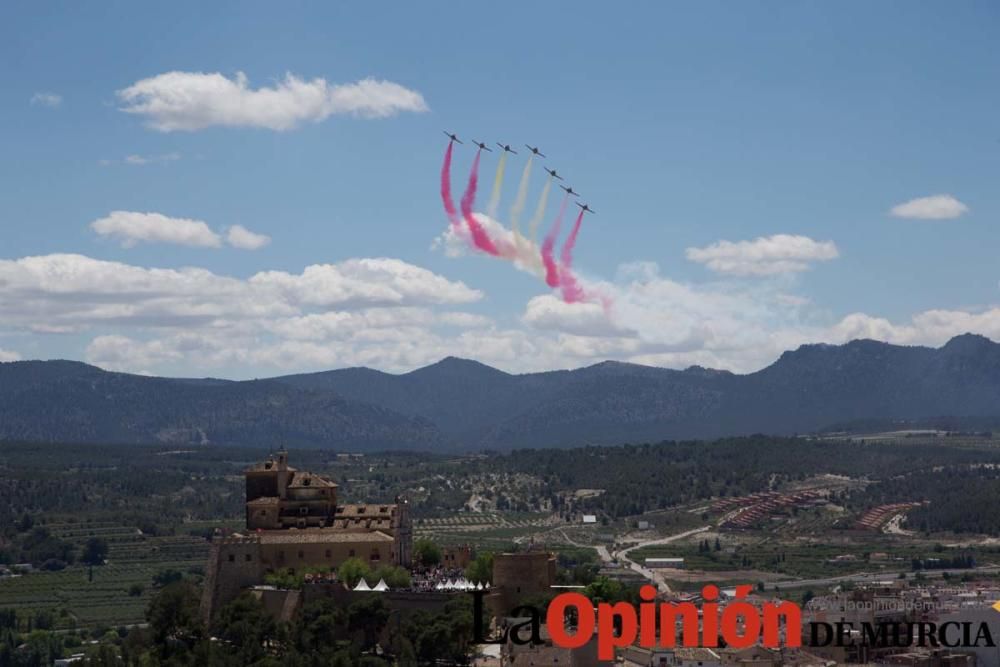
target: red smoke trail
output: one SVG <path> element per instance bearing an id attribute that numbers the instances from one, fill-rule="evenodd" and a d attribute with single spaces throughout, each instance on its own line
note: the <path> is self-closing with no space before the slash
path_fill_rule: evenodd
<path id="1" fill-rule="evenodd" d="M 447 148 L 445 155 L 441 173 L 441 183 L 440 188 L 442 201 L 450 222 L 457 231 L 461 224 L 461 220 L 452 198 L 451 190 L 450 175 L 453 147 L 454 143 L 450 141 Z"/>
<path id="2" fill-rule="evenodd" d="M 579 302 L 585 298 L 585 293 L 578 283 L 572 271 L 572 254 L 585 212 L 581 210 L 569 235 L 563 247 L 561 254 L 561 265 L 559 271 L 563 297 L 564 301 L 568 303 Z"/>
<path id="3" fill-rule="evenodd" d="M 496 245 L 473 215 L 472 208 L 475 198 L 478 179 L 478 170 L 481 150 L 476 153 L 470 174 L 466 190 L 461 200 L 461 206 L 462 214 L 469 228 L 474 243 L 477 248 L 494 256 L 499 255 Z"/>
<path id="4" fill-rule="evenodd" d="M 560 286 L 559 273 L 558 268 L 553 257 L 553 250 L 556 239 L 559 233 L 569 197 L 566 193 L 552 227 L 546 236 L 543 243 L 541 252 L 543 261 L 546 271 L 546 282 L 549 286 L 554 288 Z"/>

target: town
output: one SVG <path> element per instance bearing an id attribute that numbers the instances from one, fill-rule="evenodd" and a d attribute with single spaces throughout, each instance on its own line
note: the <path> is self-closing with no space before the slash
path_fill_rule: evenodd
<path id="1" fill-rule="evenodd" d="M 900 434 L 874 446 L 867 438 L 803 439 L 743 438 L 713 442 L 578 449 L 574 464 L 563 463 L 558 449 L 454 457 L 412 454 L 342 453 L 277 447 L 256 459 L 240 449 L 107 448 L 102 465 L 86 465 L 87 448 L 56 446 L 43 458 L 29 445 L 8 445 L 6 496 L 9 510 L 0 575 L 0 607 L 8 638 L 27 631 L 58 639 L 59 660 L 91 659 L 105 649 L 136 656 L 155 649 L 157 632 L 185 638 L 182 651 L 216 650 L 232 641 L 233 623 L 290 628 L 317 614 L 332 613 L 326 654 L 350 660 L 453 664 L 802 665 L 862 664 L 996 665 L 1000 623 L 1000 547 L 979 487 L 998 475 L 998 454 L 989 435 Z M 783 625 L 780 645 L 729 646 L 722 640 L 698 646 L 645 645 L 616 636 L 614 658 L 598 658 L 598 637 L 575 649 L 556 645 L 545 622 L 545 609 L 558 594 L 582 593 L 595 603 L 637 603 L 645 586 L 660 604 L 702 606 L 705 586 L 717 586 L 720 613 L 736 600 L 759 608 L 790 601 L 802 609 L 799 641 L 790 641 Z M 184 625 L 161 627 L 155 609 L 169 601 L 192 609 Z M 292 644 L 262 643 L 239 660 L 294 653 Z M 963 507 L 958 529 L 938 529 L 933 513 L 954 511 Z M 83 513 L 72 502 L 73 493 L 86 493 L 98 503 Z M 42 648 L 15 644 L 3 649 L 12 657 Z M 46 509 L 40 514 L 19 511 L 17 499 Z M 61 478 L 65 484 L 57 494 L 37 485 Z M 429 623 L 443 633 L 434 640 L 422 635 Z M 812 455 L 821 448 L 843 454 L 823 459 Z M 681 487 L 657 482 L 671 477 L 689 480 Z M 129 507 L 134 523 L 121 522 L 122 507 Z"/>

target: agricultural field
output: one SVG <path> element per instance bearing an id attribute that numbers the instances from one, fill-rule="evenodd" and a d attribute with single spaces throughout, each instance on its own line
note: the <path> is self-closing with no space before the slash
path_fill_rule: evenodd
<path id="1" fill-rule="evenodd" d="M 145 536 L 137 528 L 104 522 L 93 524 L 57 524 L 49 527 L 53 535 L 72 541 L 83 541 L 94 536 L 107 541 L 109 548 L 106 564 L 96 566 L 72 565 L 58 571 L 39 570 L 23 575 L 0 579 L 0 608 L 14 608 L 22 612 L 52 612 L 56 628 L 130 625 L 142 622 L 146 605 L 154 588 L 154 576 L 172 569 L 183 575 L 198 577 L 203 573 L 209 547 L 205 538 L 189 536 Z"/>
<path id="2" fill-rule="evenodd" d="M 549 514 L 501 513 L 461 513 L 448 517 L 422 518 L 416 520 L 414 530 L 416 538 L 427 538 L 441 545 L 469 544 L 485 550 L 499 550 L 511 547 L 523 539 L 528 538 L 546 529 L 552 521 Z"/>

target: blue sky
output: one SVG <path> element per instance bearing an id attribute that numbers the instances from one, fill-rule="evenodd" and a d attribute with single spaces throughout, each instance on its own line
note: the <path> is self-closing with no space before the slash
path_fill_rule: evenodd
<path id="1" fill-rule="evenodd" d="M 967 329 L 1000 338 L 997 179 L 1000 162 L 1000 11 L 995 3 L 629 3 L 580 3 L 242 4 L 7 4 L 0 15 L 1 127 L 0 359 L 69 357 L 129 371 L 239 377 L 360 364 L 402 371 L 454 352 L 513 370 L 576 366 L 609 357 L 676 367 L 699 363 L 744 371 L 762 367 L 786 348 L 808 341 L 842 342 L 857 335 L 934 346 Z M 458 258 L 433 242 L 448 227 L 436 188 L 446 129 L 481 140 L 534 144 L 599 213 L 586 221 L 575 256 L 580 275 L 621 304 L 609 312 L 593 303 L 568 305 L 529 272 L 466 250 Z M 425 109 L 404 104 L 379 118 L 301 113 L 287 130 L 220 121 L 195 129 L 156 130 L 156 112 L 128 113 L 120 91 L 171 72 L 247 78 L 248 89 L 279 88 L 288 74 L 334 86 L 373 77 L 419 96 Z M 266 298 L 245 288 L 261 273 L 301 276 L 308 266 L 338 266 L 335 280 L 405 281 L 394 268 L 372 275 L 342 263 L 360 258 L 392 258 L 427 271 L 393 297 L 308 295 L 288 290 L 340 289 L 329 284 L 289 286 L 259 313 L 213 312 L 227 297 L 199 298 L 170 280 L 141 291 L 107 286 L 107 275 L 196 267 L 258 305 Z M 90 226 L 114 210 L 201 221 L 223 240 L 218 247 L 125 240 Z M 948 194 L 944 214 L 890 215 L 897 204 Z M 228 246 L 223 237 L 234 224 L 271 239 L 255 251 Z M 454 178 L 459 191 L 473 154 L 468 145 L 457 147 Z M 509 206 L 524 154 L 509 165 L 501 212 Z M 485 155 L 482 188 L 489 189 L 497 156 Z M 199 114 L 206 102 L 191 99 L 178 114 Z M 736 261 L 713 270 L 711 256 Z M 456 292 L 440 299 L 437 280 Z M 533 179 L 529 209 L 543 181 Z"/>

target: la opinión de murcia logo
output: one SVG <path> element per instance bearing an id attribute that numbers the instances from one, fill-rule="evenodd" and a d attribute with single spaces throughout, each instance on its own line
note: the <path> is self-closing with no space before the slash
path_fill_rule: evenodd
<path id="1" fill-rule="evenodd" d="M 549 604 L 543 623 L 554 646 L 571 649 L 583 647 L 596 636 L 599 660 L 613 660 L 616 649 L 636 644 L 644 648 L 717 647 L 747 648 L 759 644 L 769 648 L 794 648 L 803 646 L 802 606 L 790 601 L 768 602 L 758 606 L 746 600 L 753 588 L 749 585 L 737 586 L 732 600 L 720 605 L 718 587 L 710 584 L 703 587 L 701 605 L 690 602 L 655 602 L 657 591 L 652 585 L 640 588 L 640 605 L 623 602 L 596 604 L 581 593 L 570 592 L 558 594 Z M 858 644 L 874 647 L 933 647 L 960 648 L 995 647 L 994 640 L 987 622 L 881 622 L 814 622 L 809 623 L 809 646 L 850 646 Z M 518 619 L 498 637 L 486 638 L 482 622 L 484 591 L 474 591 L 475 643 L 541 644 L 542 615 L 537 607 L 522 605 L 511 610 L 509 616 Z M 994 607 L 1000 612 L 1000 601 Z"/>

